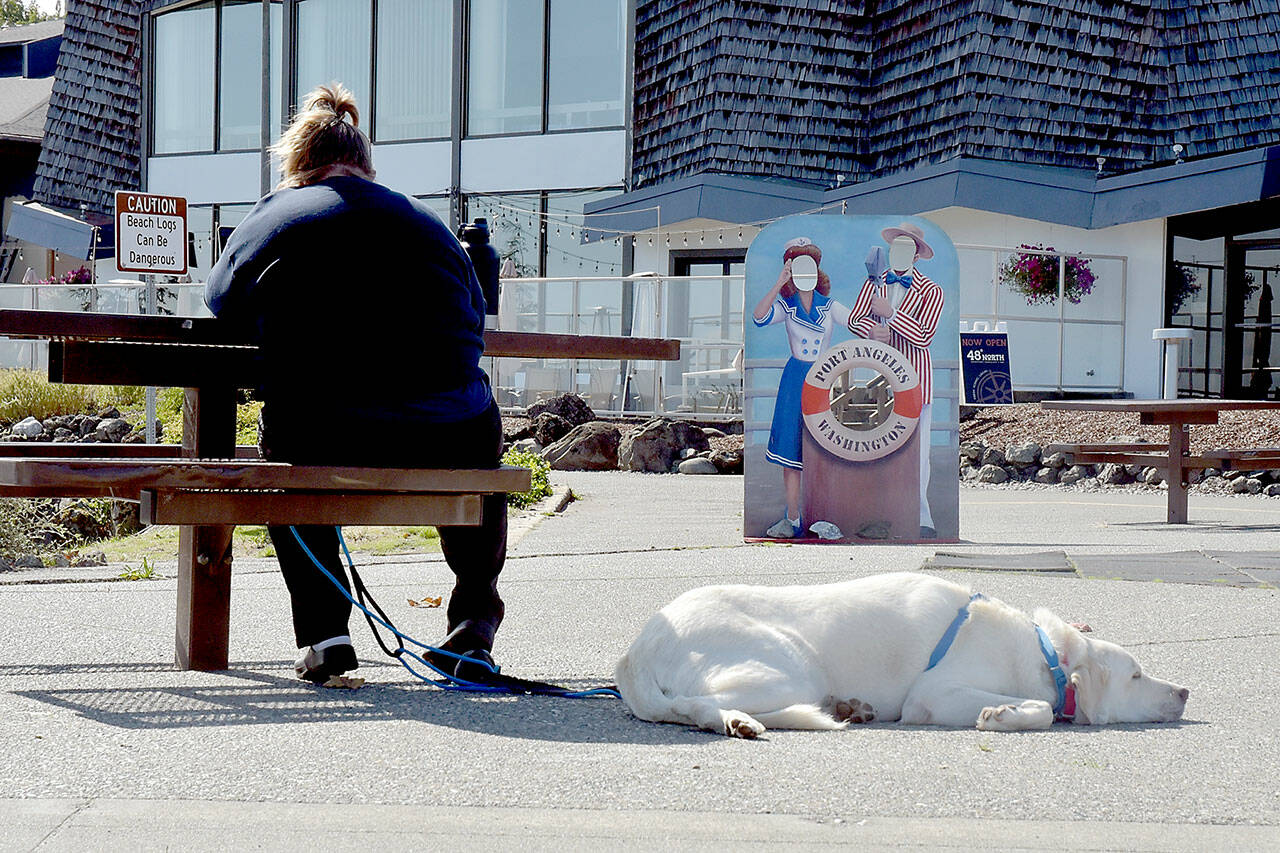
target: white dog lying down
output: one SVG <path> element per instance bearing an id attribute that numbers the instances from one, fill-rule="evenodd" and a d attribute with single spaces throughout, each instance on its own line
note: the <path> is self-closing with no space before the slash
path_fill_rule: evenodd
<path id="1" fill-rule="evenodd" d="M 928 575 L 895 573 L 830 585 L 778 587 L 734 586 L 705 587 L 684 593 L 652 618 L 617 665 L 614 675 L 623 699 L 636 716 L 647 721 L 680 723 L 746 739 L 773 728 L 834 729 L 874 720 L 977 728 L 1001 731 L 1049 728 L 1057 715 L 1084 724 L 1168 722 L 1182 717 L 1189 689 L 1147 676 L 1131 654 L 1114 644 L 1086 637 L 1047 610 L 1037 610 L 1033 619 L 1003 602 L 974 595 L 960 585 Z"/>

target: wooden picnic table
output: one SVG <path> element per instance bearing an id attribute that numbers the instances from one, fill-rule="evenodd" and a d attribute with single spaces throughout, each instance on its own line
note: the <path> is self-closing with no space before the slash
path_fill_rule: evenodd
<path id="1" fill-rule="evenodd" d="M 48 377 L 52 382 L 185 388 L 181 451 L 151 445 L 123 447 L 73 443 L 21 443 L 23 457 L 6 447 L 0 453 L 0 492 L 12 495 L 115 495 L 142 499 L 144 515 L 157 523 L 179 523 L 177 658 L 180 666 L 192 669 L 226 668 L 230 606 L 231 538 L 235 523 L 316 523 L 344 523 L 397 524 L 419 510 L 439 516 L 433 523 L 479 523 L 479 494 L 527 489 L 528 470 L 464 471 L 421 471 L 403 476 L 257 462 L 246 468 L 234 460 L 253 455 L 252 449 L 235 447 L 237 391 L 258 386 L 261 373 L 258 348 L 216 319 L 0 309 L 0 336 L 49 341 Z M 485 331 L 485 355 L 506 357 L 641 360 L 677 360 L 681 342 L 670 339 Z M 251 483 L 257 491 L 242 495 L 230 490 Z M 308 481 L 324 491 L 308 492 Z M 287 485 L 292 495 L 272 490 Z"/>
<path id="2" fill-rule="evenodd" d="M 1215 450 L 1194 456 L 1190 454 L 1190 430 L 1193 425 L 1218 423 L 1222 411 L 1280 409 L 1280 401 L 1200 398 L 1149 400 L 1119 399 L 1050 400 L 1040 402 L 1042 409 L 1057 411 L 1083 411 L 1107 413 L 1135 413 L 1142 425 L 1168 425 L 1168 442 L 1053 444 L 1049 449 L 1070 453 L 1076 462 L 1084 464 L 1118 463 L 1160 468 L 1164 470 L 1168 486 L 1167 519 L 1170 524 L 1184 524 L 1188 522 L 1187 495 L 1189 471 L 1214 467 L 1229 467 L 1237 461 L 1251 460 L 1257 468 L 1280 457 L 1280 449 L 1233 449 Z"/>

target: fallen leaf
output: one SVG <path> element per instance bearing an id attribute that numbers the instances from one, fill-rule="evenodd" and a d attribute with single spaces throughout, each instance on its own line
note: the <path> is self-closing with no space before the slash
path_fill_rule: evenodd
<path id="1" fill-rule="evenodd" d="M 442 597 L 433 597 L 427 596 L 419 600 L 408 599 L 408 603 L 410 607 L 431 608 L 436 608 L 441 606 L 442 602 Z"/>
<path id="2" fill-rule="evenodd" d="M 339 675 L 332 675 L 322 686 L 326 688 L 349 689 L 357 689 L 361 687 L 366 683 L 365 679 L 357 677 L 350 677 Z"/>

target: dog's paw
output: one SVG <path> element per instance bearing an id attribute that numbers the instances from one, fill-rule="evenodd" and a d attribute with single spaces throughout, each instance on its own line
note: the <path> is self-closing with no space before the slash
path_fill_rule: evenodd
<path id="1" fill-rule="evenodd" d="M 870 705 L 857 699 L 850 699 L 835 702 L 831 714 L 837 721 L 850 723 L 861 724 L 873 722 L 876 718 L 874 711 Z"/>
<path id="2" fill-rule="evenodd" d="M 1048 728 L 1052 724 L 1053 712 L 1048 703 L 1038 700 L 1027 700 L 1018 705 L 1008 704 L 987 707 L 982 710 L 977 720 L 977 729 L 985 731 L 1014 731 L 1030 729 Z"/>
<path id="3" fill-rule="evenodd" d="M 764 726 L 749 716 L 740 712 L 729 711 L 723 713 L 724 732 L 727 736 L 745 739 L 755 739 L 767 730 Z"/>

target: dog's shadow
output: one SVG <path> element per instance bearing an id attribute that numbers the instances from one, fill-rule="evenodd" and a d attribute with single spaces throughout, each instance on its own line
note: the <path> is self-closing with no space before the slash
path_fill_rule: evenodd
<path id="1" fill-rule="evenodd" d="M 229 670 L 201 675 L 198 684 L 173 684 L 173 664 L 63 664 L 36 666 L 0 666 L 0 679 L 7 675 L 75 675 L 95 673 L 154 673 L 167 675 L 142 686 L 54 687 L 13 691 L 14 695 L 71 711 L 96 722 L 123 729 L 152 730 L 344 721 L 414 721 L 471 732 L 570 743 L 608 743 L 677 745 L 701 742 L 707 734 L 681 726 L 651 724 L 634 718 L 620 700 L 605 695 L 577 699 L 443 690 L 433 685 L 404 679 L 404 670 L 392 664 L 362 662 L 361 673 L 369 679 L 359 689 L 329 689 L 313 686 L 291 676 L 292 662 L 284 661 L 235 662 Z M 584 690 L 598 685 L 566 680 L 563 686 Z"/>

